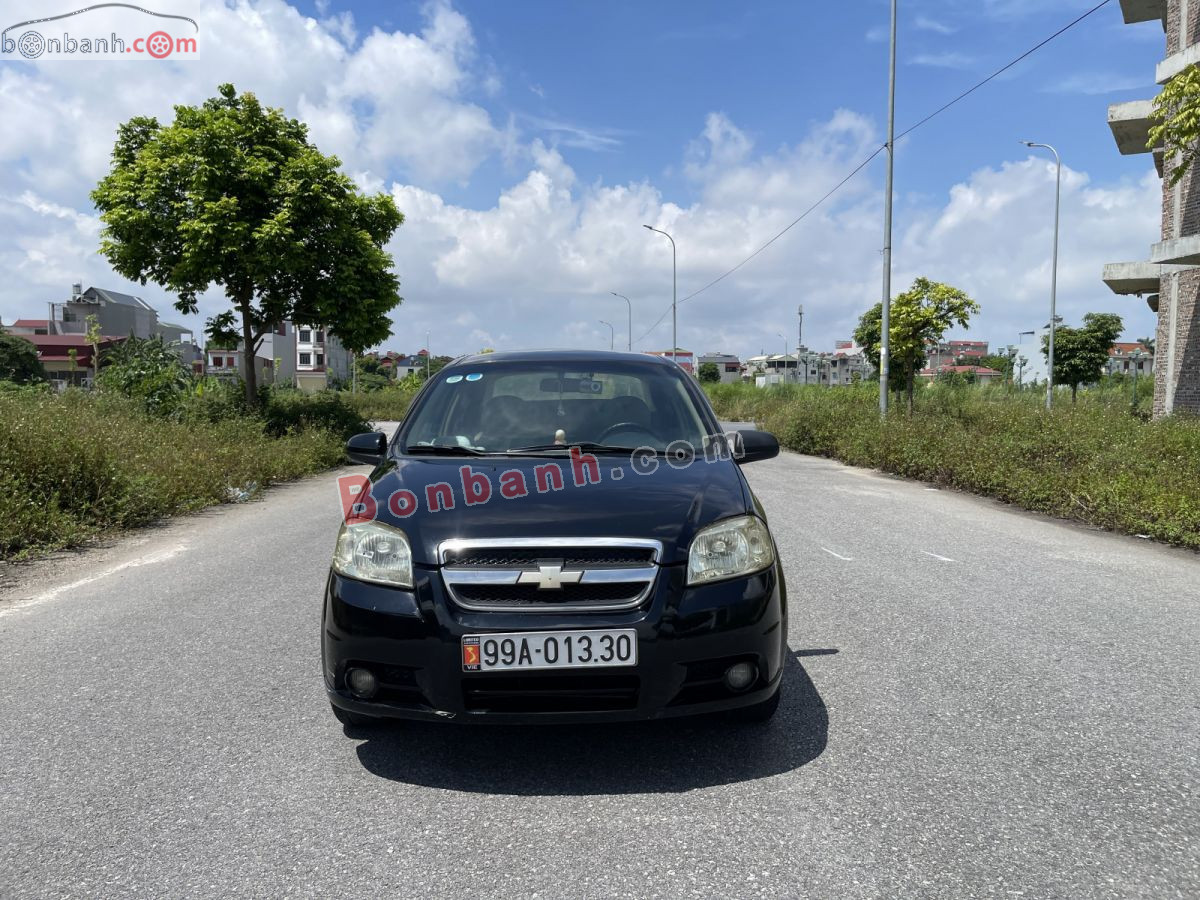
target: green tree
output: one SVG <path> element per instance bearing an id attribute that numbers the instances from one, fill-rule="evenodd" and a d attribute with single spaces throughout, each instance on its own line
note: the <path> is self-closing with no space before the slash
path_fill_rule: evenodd
<path id="1" fill-rule="evenodd" d="M 698 371 L 698 380 L 702 383 L 719 383 L 721 379 L 721 375 L 718 365 L 712 362 L 707 362 L 700 365 Z"/>
<path id="2" fill-rule="evenodd" d="M 1011 362 L 1011 357 L 1006 354 L 986 354 L 978 359 L 977 365 L 984 367 L 990 368 L 1003 373 L 1007 373 Z"/>
<path id="3" fill-rule="evenodd" d="M 1200 149 L 1200 68 L 1191 66 L 1170 80 L 1154 100 L 1151 116 L 1152 125 L 1148 133 L 1147 149 L 1162 148 L 1170 168 L 1170 186 L 1176 184 L 1191 167 Z"/>
<path id="4" fill-rule="evenodd" d="M 448 356 L 431 357 L 428 361 L 428 376 L 432 377 L 436 375 L 447 365 L 454 360 Z M 426 370 L 423 366 L 417 374 L 419 378 L 422 382 L 426 380 Z"/>
<path id="5" fill-rule="evenodd" d="M 1084 316 L 1082 328 L 1074 328 L 1062 326 L 1055 329 L 1055 353 L 1053 375 L 1055 384 L 1071 385 L 1072 393 L 1072 404 L 1076 403 L 1078 386 L 1098 382 L 1109 359 L 1109 351 L 1123 330 L 1122 318 L 1116 314 L 1098 313 L 1089 313 Z M 1048 357 L 1049 334 L 1042 336 L 1042 353 Z"/>
<path id="6" fill-rule="evenodd" d="M 92 348 L 93 387 L 99 387 L 99 374 L 101 362 L 101 351 L 100 344 L 103 338 L 97 315 L 88 315 L 85 320 L 86 329 L 85 338 Z"/>
<path id="7" fill-rule="evenodd" d="M 1154 355 L 1155 352 L 1156 338 L 1152 337 L 1143 337 L 1136 340 L 1149 354 Z"/>
<path id="8" fill-rule="evenodd" d="M 358 356 L 355 361 L 357 367 L 360 375 L 384 375 L 385 373 L 381 365 L 381 361 L 378 357 L 366 356 Z"/>
<path id="9" fill-rule="evenodd" d="M 324 323 L 350 349 L 360 351 L 390 335 L 389 312 L 401 302 L 391 256 L 383 248 L 404 219 L 387 193 L 364 196 L 340 169 L 339 159 L 323 154 L 308 141 L 307 126 L 276 109 L 264 108 L 252 93 L 238 94 L 231 84 L 223 84 L 218 95 L 199 106 L 175 106 L 175 120 L 165 127 L 152 117 L 136 117 L 121 125 L 112 154 L 112 169 L 91 194 L 105 226 L 100 250 L 118 273 L 142 283 L 153 281 L 177 294 L 176 309 L 195 314 L 198 295 L 215 284 L 223 289 L 233 308 L 209 321 L 209 334 L 236 329 L 245 349 L 242 355 L 247 403 L 258 404 L 257 377 L 252 361 L 264 335 L 283 320 Z"/>
<path id="10" fill-rule="evenodd" d="M 925 363 L 927 344 L 942 340 L 946 331 L 954 325 L 966 327 L 972 315 L 979 311 L 979 305 L 963 291 L 946 284 L 918 277 L 910 289 L 894 298 L 890 307 L 889 389 L 906 391 L 908 412 L 912 412 L 915 377 Z M 880 368 L 882 334 L 882 306 L 881 302 L 864 313 L 854 334 L 855 340 L 878 372 Z"/>
<path id="11" fill-rule="evenodd" d="M 47 375 L 38 357 L 36 348 L 31 342 L 17 335 L 0 334 L 0 381 L 9 381 L 21 384 L 47 381 Z"/>

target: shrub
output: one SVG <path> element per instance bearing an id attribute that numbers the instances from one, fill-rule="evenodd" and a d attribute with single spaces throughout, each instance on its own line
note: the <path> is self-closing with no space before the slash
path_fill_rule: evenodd
<path id="1" fill-rule="evenodd" d="M 148 412 L 160 415 L 171 415 L 176 411 L 191 381 L 191 375 L 176 352 L 167 346 L 160 336 L 146 340 L 131 337 L 109 349 L 98 380 L 101 391 L 118 393 L 141 403 Z"/>
<path id="2" fill-rule="evenodd" d="M 356 408 L 343 399 L 346 395 L 331 391 L 324 391 L 310 394 L 294 389 L 276 388 L 263 391 L 264 399 L 262 409 L 268 434 L 276 437 L 311 429 L 324 429 L 340 437 L 343 441 L 355 434 L 371 430 L 370 424 Z"/>
<path id="3" fill-rule="evenodd" d="M 343 392 L 341 395 L 344 401 L 356 410 L 360 416 L 371 421 L 400 420 L 405 416 L 413 398 L 420 387 L 420 382 L 414 382 L 410 375 L 393 386 L 366 393 L 355 393 Z"/>

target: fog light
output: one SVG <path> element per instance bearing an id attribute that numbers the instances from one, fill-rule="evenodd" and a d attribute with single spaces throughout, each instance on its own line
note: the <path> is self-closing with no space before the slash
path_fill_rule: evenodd
<path id="1" fill-rule="evenodd" d="M 739 662 L 729 667 L 725 672 L 724 679 L 726 686 L 731 690 L 740 692 L 746 689 L 756 680 L 757 670 L 754 664 L 747 662 Z"/>
<path id="2" fill-rule="evenodd" d="M 368 699 L 374 695 L 377 689 L 377 681 L 372 672 L 364 668 L 350 668 L 346 674 L 346 682 L 352 694 L 356 697 L 362 699 Z"/>

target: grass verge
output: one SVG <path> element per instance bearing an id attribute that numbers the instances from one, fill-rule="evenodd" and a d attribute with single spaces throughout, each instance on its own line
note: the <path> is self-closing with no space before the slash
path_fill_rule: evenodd
<path id="1" fill-rule="evenodd" d="M 1031 510 L 1131 534 L 1142 535 L 1200 550 L 1200 421 L 1182 416 L 1150 423 L 1133 414 L 1121 394 L 1081 394 L 1079 405 L 1072 407 L 1068 395 L 1061 396 L 1052 412 L 1044 410 L 1042 394 L 1008 392 L 1001 387 L 935 385 L 919 392 L 913 416 L 895 409 L 884 422 L 879 421 L 877 388 L 872 385 L 837 388 L 785 386 L 760 389 L 750 385 L 709 385 L 708 393 L 721 419 L 754 421 L 777 436 L 785 448 L 996 498 Z"/>
<path id="2" fill-rule="evenodd" d="M 345 434 L 368 428 L 352 414 L 324 409 L 321 413 L 335 416 L 333 423 L 305 413 L 293 399 L 285 410 L 268 407 L 265 419 L 240 413 L 210 421 L 197 417 L 181 421 L 148 415 L 136 402 L 119 397 L 70 391 L 58 396 L 43 390 L 0 391 L 0 558 L 20 558 L 77 544 L 107 531 L 141 525 L 167 515 L 192 511 L 251 494 L 272 483 L 296 479 L 343 463 Z"/>

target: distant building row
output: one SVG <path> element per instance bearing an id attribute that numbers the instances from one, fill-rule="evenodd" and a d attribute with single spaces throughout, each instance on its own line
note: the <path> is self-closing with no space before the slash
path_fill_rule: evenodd
<path id="1" fill-rule="evenodd" d="M 51 379 L 63 383 L 83 384 L 90 378 L 93 348 L 87 338 L 88 318 L 94 318 L 102 337 L 98 343 L 102 352 L 129 337 L 144 339 L 159 337 L 178 352 L 183 362 L 196 373 L 235 378 L 241 371 L 243 348 L 242 341 L 230 349 L 210 345 L 202 351 L 188 327 L 160 321 L 156 310 L 141 297 L 92 286 L 85 291 L 79 283 L 72 286 L 70 298 L 63 302 L 48 302 L 48 319 L 23 318 L 3 327 L 10 333 L 24 337 L 36 346 L 39 358 Z M 284 321 L 264 337 L 254 356 L 260 383 L 290 383 L 307 390 L 318 390 L 332 383 L 349 381 L 352 371 L 352 356 L 333 335 L 321 326 L 299 325 Z"/>
<path id="2" fill-rule="evenodd" d="M 737 356 L 723 353 L 708 353 L 697 356 L 690 351 L 679 350 L 675 355 L 680 366 L 693 374 L 698 373 L 700 366 L 711 363 L 717 366 L 722 383 L 753 382 L 761 386 L 783 382 L 833 386 L 848 385 L 875 377 L 875 370 L 862 349 L 849 340 L 836 342 L 833 352 L 811 350 L 802 346 L 794 353 L 752 356 L 743 363 Z M 989 354 L 989 343 L 985 341 L 952 340 L 929 344 L 924 368 L 918 373 L 921 379 L 931 381 L 939 375 L 958 374 L 983 383 L 1008 377 L 1006 372 L 980 364 Z M 1155 371 L 1153 349 L 1139 343 L 1116 343 L 1110 350 L 1105 374 L 1150 375 Z M 673 354 L 669 351 L 654 351 L 653 355 L 670 358 Z M 1016 358 L 1016 348 L 1010 346 L 1006 351 Z"/>

